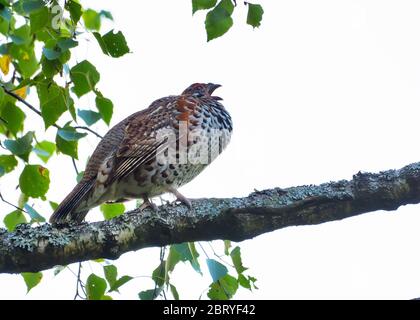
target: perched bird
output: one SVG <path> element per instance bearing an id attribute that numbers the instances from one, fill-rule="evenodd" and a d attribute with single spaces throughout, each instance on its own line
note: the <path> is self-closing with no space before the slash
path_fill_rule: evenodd
<path id="1" fill-rule="evenodd" d="M 61 203 L 50 218 L 50 223 L 82 222 L 90 209 L 105 202 L 119 202 L 140 197 L 144 201 L 140 208 L 142 210 L 149 206 L 156 210 L 156 206 L 151 202 L 150 198 L 169 192 L 175 195 L 178 200 L 191 208 L 191 202 L 176 190 L 180 187 L 189 182 L 201 172 L 225 147 L 230 139 L 232 128 L 232 121 L 229 114 L 220 102 L 221 98 L 211 94 L 221 85 L 209 83 L 195 83 L 188 87 L 181 95 L 164 97 L 155 101 L 146 109 L 133 114 L 111 128 L 98 145 L 89 160 L 82 179 Z"/>

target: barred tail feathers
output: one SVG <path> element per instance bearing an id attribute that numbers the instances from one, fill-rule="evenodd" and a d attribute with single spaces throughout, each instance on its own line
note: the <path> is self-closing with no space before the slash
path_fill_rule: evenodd
<path id="1" fill-rule="evenodd" d="M 86 194 L 90 191 L 93 185 L 94 181 L 87 181 L 83 182 L 80 182 L 60 204 L 54 212 L 49 221 L 50 223 L 54 224 L 68 222 L 73 221 L 78 222 L 82 222 L 88 211 L 89 210 L 76 211 L 77 208 L 84 199 Z"/>

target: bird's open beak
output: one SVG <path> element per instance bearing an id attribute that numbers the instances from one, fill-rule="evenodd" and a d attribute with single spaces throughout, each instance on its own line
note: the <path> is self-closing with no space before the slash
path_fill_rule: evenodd
<path id="1" fill-rule="evenodd" d="M 221 85 L 217 84 L 209 83 L 208 85 L 209 89 L 208 91 L 211 96 L 212 94 L 217 88 L 221 87 Z M 221 97 L 213 96 L 212 97 L 213 99 L 218 100 L 224 100 Z"/>
<path id="2" fill-rule="evenodd" d="M 211 95 L 217 88 L 221 87 L 221 85 L 217 84 L 210 83 L 208 84 L 209 90 L 209 94 Z"/>

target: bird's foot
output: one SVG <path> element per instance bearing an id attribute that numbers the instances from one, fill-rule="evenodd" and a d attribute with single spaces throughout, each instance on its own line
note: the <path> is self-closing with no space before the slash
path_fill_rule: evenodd
<path id="1" fill-rule="evenodd" d="M 177 190 L 175 188 L 171 188 L 167 190 L 174 195 L 177 199 L 179 201 L 185 205 L 186 206 L 187 206 L 190 211 L 192 208 L 192 204 L 190 200 L 184 196 Z"/>
<path id="2" fill-rule="evenodd" d="M 140 212 L 149 207 L 155 212 L 159 211 L 158 210 L 158 208 L 156 204 L 155 204 L 147 198 L 143 198 L 144 202 L 142 203 L 138 209 Z"/>

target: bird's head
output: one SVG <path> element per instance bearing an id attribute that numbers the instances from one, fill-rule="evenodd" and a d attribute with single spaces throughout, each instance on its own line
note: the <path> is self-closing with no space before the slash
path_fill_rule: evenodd
<path id="1" fill-rule="evenodd" d="M 208 83 L 194 83 L 184 90 L 182 94 L 185 95 L 190 95 L 196 97 L 211 97 L 214 99 L 218 100 L 222 100 L 222 98 L 214 96 L 212 96 L 212 93 L 218 88 L 222 86 L 218 84 Z"/>

